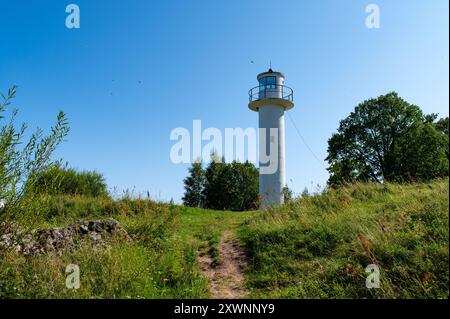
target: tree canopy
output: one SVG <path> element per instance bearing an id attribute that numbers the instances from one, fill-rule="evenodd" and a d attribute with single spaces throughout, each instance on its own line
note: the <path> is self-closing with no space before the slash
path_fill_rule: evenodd
<path id="1" fill-rule="evenodd" d="M 448 176 L 448 118 L 437 120 L 436 114 L 424 115 L 419 107 L 405 101 L 395 91 L 390 93 L 365 101 L 357 106 L 349 116 L 341 121 L 337 132 L 332 135 L 328 142 L 328 155 L 326 159 L 329 164 L 330 177 L 328 182 L 330 186 L 337 186 L 343 183 L 358 181 L 372 181 L 376 182 L 391 181 L 422 181 L 444 176 Z"/>
<path id="2" fill-rule="evenodd" d="M 194 162 L 189 170 L 189 176 L 184 180 L 185 188 L 185 193 L 183 199 L 184 205 L 189 206 L 221 210 L 245 211 L 258 208 L 258 193 L 259 185 L 257 168 L 251 163 L 247 161 L 243 163 L 235 161 L 231 163 L 227 163 L 213 154 L 209 163 L 204 170 L 200 162 Z"/>

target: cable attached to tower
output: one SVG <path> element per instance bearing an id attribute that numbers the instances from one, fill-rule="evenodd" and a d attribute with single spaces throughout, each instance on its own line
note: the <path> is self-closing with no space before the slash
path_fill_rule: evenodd
<path id="1" fill-rule="evenodd" d="M 299 130 L 290 113 L 291 112 L 286 112 L 292 123 L 298 135 L 309 151 L 313 156 L 320 164 L 320 165 L 326 169 L 327 168 L 324 164 L 322 160 L 321 162 L 319 159 L 313 151 L 308 144 L 306 140 L 302 135 Z"/>

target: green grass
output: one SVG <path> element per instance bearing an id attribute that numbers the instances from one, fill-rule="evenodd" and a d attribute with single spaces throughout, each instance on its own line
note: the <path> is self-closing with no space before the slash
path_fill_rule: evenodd
<path id="1" fill-rule="evenodd" d="M 272 208 L 248 220 L 241 229 L 240 236 L 248 248 L 251 256 L 247 278 L 252 297 L 273 298 L 449 298 L 448 179 L 420 185 L 377 185 L 357 184 L 344 189 L 330 191 L 323 195 L 303 198 L 283 207 Z M 365 285 L 365 267 L 370 264 L 377 264 L 381 271 L 381 284 L 379 289 L 367 289 Z"/>
<path id="2" fill-rule="evenodd" d="M 73 221 L 115 217 L 131 236 L 131 241 L 111 239 L 108 249 L 92 247 L 88 243 L 76 251 L 66 251 L 61 255 L 21 256 L 11 252 L 0 252 L 0 298 L 208 298 L 209 294 L 206 280 L 199 269 L 197 259 L 199 254 L 210 254 L 216 262 L 220 262 L 218 248 L 220 237 L 225 230 L 231 230 L 237 234 L 249 253 L 249 267 L 246 273 L 246 284 L 252 298 L 449 298 L 448 178 L 427 184 L 409 185 L 377 185 L 357 184 L 341 190 L 332 190 L 322 195 L 305 197 L 283 206 L 255 212 L 223 212 L 156 203 L 148 200 L 136 199 L 113 200 L 105 197 L 96 198 L 77 196 L 42 196 L 28 203 L 17 216 L 16 221 L 29 228 L 63 226 Z M 365 267 L 373 262 L 381 268 L 381 289 L 367 289 L 365 285 Z M 81 285 L 79 290 L 69 290 L 65 286 L 67 264 L 79 264 L 81 275 Z"/>
<path id="3" fill-rule="evenodd" d="M 219 257 L 218 246 L 221 234 L 227 229 L 237 229 L 246 219 L 254 214 L 254 212 L 237 212 L 225 211 L 227 212 L 186 207 L 182 207 L 180 217 L 180 231 L 176 237 L 180 242 L 193 240 L 199 248 L 199 252 L 205 254 L 209 254 L 217 264 L 220 262 Z"/>
<path id="4" fill-rule="evenodd" d="M 222 212 L 189 208 L 174 205 L 160 204 L 147 200 L 121 200 L 117 201 L 107 198 L 95 198 L 79 196 L 44 196 L 32 204 L 39 208 L 31 220 L 24 213 L 20 219 L 22 224 L 28 221 L 28 227 L 52 227 L 63 226 L 77 220 L 95 219 L 111 217 L 116 218 L 127 231 L 133 240 L 128 242 L 113 240 L 109 243 L 111 249 L 100 249 L 87 245 L 74 252 L 66 251 L 61 255 L 48 255 L 35 257 L 21 256 L 11 252 L 0 253 L 0 298 L 209 298 L 209 293 L 206 281 L 199 270 L 197 260 L 198 252 L 209 253 L 218 261 L 217 243 L 223 229 L 235 227 L 250 213 Z M 79 290 L 70 290 L 65 287 L 65 269 L 68 264 L 79 264 L 81 281 Z"/>

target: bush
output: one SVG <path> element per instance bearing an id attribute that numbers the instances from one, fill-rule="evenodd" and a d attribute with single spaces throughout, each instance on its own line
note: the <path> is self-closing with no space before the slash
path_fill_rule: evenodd
<path id="1" fill-rule="evenodd" d="M 60 112 L 57 117 L 57 124 L 51 128 L 51 133 L 45 136 L 42 130 L 38 128 L 30 137 L 27 142 L 24 140 L 27 124 L 18 125 L 15 122 L 17 111 L 13 109 L 6 123 L 2 124 L 7 117 L 6 113 L 16 95 L 16 86 L 13 86 L 8 92 L 6 96 L 0 93 L 0 121 L 2 125 L 0 125 L 0 200 L 1 204 L 0 213 L 0 222 L 13 218 L 16 219 L 26 217 L 31 224 L 34 218 L 30 213 L 30 205 L 35 201 L 34 193 L 29 191 L 37 176 L 55 163 L 52 160 L 52 155 L 56 148 L 63 140 L 68 133 L 69 129 L 68 123 L 64 113 Z M 21 212 L 25 212 L 26 216 L 19 216 Z"/>
<path id="2" fill-rule="evenodd" d="M 37 176 L 33 186 L 34 191 L 39 194 L 64 195 L 79 195 L 96 197 L 103 196 L 107 196 L 108 193 L 106 184 L 103 175 L 97 172 L 84 171 L 79 172 L 71 168 L 62 168 L 58 166 L 54 166 L 41 173 Z"/>

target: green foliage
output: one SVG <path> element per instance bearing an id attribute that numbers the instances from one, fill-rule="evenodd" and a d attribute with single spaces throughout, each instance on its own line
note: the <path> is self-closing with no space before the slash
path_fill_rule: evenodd
<path id="1" fill-rule="evenodd" d="M 58 165 L 55 165 L 37 175 L 33 185 L 33 189 L 36 193 L 41 194 L 45 193 L 55 195 L 80 195 L 97 197 L 100 196 L 107 196 L 108 194 L 107 187 L 102 173 L 85 171 L 79 172 L 71 168 L 62 168 Z"/>
<path id="2" fill-rule="evenodd" d="M 438 130 L 446 135 L 449 135 L 449 119 L 447 116 L 446 118 L 442 118 L 438 120 L 438 121 L 434 123 L 435 126 Z M 434 118 L 432 122 L 433 123 L 436 118 Z"/>
<path id="3" fill-rule="evenodd" d="M 170 252 L 163 254 L 144 247 L 138 243 L 132 242 L 117 242 L 112 245 L 110 249 L 101 249 L 87 245 L 75 251 L 67 251 L 62 256 L 48 255 L 33 257 L 15 255 L 10 252 L 2 256 L 5 259 L 0 262 L 3 266 L 0 270 L 0 298 L 139 298 L 196 298 L 205 297 L 207 293 L 206 283 L 197 269 L 196 260 L 191 257 L 195 255 L 195 247 L 184 245 L 180 247 L 181 259 Z M 70 264 L 80 265 L 80 290 L 70 290 L 65 287 L 66 274 L 65 267 Z"/>
<path id="4" fill-rule="evenodd" d="M 291 189 L 287 186 L 286 186 L 282 189 L 282 193 L 284 198 L 284 203 L 289 203 L 293 201 L 294 197 L 294 195 Z"/>
<path id="5" fill-rule="evenodd" d="M 228 209 L 235 211 L 244 211 L 257 209 L 259 206 L 259 173 L 256 167 L 251 163 L 247 161 L 243 163 L 235 161 L 231 163 L 231 170 L 229 174 L 229 179 L 231 182 L 230 189 L 227 190 L 231 193 L 231 204 Z"/>
<path id="6" fill-rule="evenodd" d="M 23 124 L 17 127 L 15 121 L 17 110 L 12 110 L 10 117 L 7 123 L 0 126 L 0 200 L 5 201 L 7 205 L 0 215 L 0 218 L 6 218 L 6 214 L 14 215 L 17 207 L 32 199 L 24 197 L 31 197 L 34 195 L 29 193 L 29 186 L 35 182 L 37 176 L 53 164 L 51 157 L 56 148 L 63 140 L 68 133 L 69 129 L 67 120 L 64 113 L 60 112 L 57 117 L 57 124 L 51 128 L 51 134 L 44 136 L 43 131 L 39 129 L 32 133 L 28 141 L 24 141 L 24 136 L 26 131 L 27 125 Z M 6 118 L 4 114 L 6 113 L 16 95 L 16 85 L 9 89 L 7 96 L 0 94 L 3 100 L 0 104 L 0 121 L 4 121 Z"/>
<path id="7" fill-rule="evenodd" d="M 328 182 L 332 186 L 337 186 L 347 182 L 364 181 L 426 181 L 438 177 L 448 176 L 448 133 L 448 119 L 442 119 L 435 123 L 436 115 L 432 114 L 424 116 L 420 108 L 405 101 L 394 92 L 376 98 L 365 101 L 357 106 L 353 112 L 345 119 L 341 121 L 337 132 L 328 140 L 328 157 L 330 177 Z"/>
<path id="8" fill-rule="evenodd" d="M 192 207 L 200 207 L 212 209 L 223 210 L 242 211 L 256 209 L 258 206 L 258 171 L 254 165 L 247 161 L 243 163 L 235 161 L 231 163 L 225 163 L 223 159 L 217 158 L 216 154 L 212 154 L 211 160 L 206 169 L 203 169 L 201 162 L 195 162 L 189 170 L 189 176 L 184 180 L 185 188 L 185 193 L 183 199 L 184 205 Z"/>
<path id="9" fill-rule="evenodd" d="M 412 181 L 425 181 L 439 177 L 448 176 L 448 164 L 449 166 L 448 150 L 449 144 L 448 135 L 436 129 L 434 123 L 417 123 L 401 136 L 395 144 L 392 152 L 394 160 L 392 166 L 392 174 L 387 178 L 391 180 Z"/>
<path id="10" fill-rule="evenodd" d="M 331 189 L 320 195 L 302 197 L 287 205 L 272 208 L 248 220 L 241 229 L 240 236 L 250 253 L 250 267 L 247 272 L 248 287 L 252 292 L 252 297 L 277 298 L 449 298 L 449 225 L 448 178 L 425 184 L 405 185 L 387 184 L 365 184 L 357 183 L 345 188 Z M 367 289 L 365 283 L 367 275 L 365 268 L 370 264 L 378 265 L 381 272 L 381 284 L 379 289 Z"/>
<path id="11" fill-rule="evenodd" d="M 208 292 L 206 282 L 198 268 L 196 257 L 197 246 L 188 237 L 178 238 L 179 231 L 180 209 L 174 205 L 157 204 L 151 201 L 139 199 L 133 200 L 126 199 L 115 200 L 105 197 L 67 196 L 44 196 L 49 198 L 38 203 L 52 213 L 40 217 L 38 223 L 39 227 L 55 227 L 65 225 L 76 220 L 89 220 L 110 217 L 117 219 L 131 237 L 130 242 L 112 238 L 107 244 L 110 248 L 92 246 L 87 242 L 77 249 L 64 251 L 61 256 L 54 254 L 34 256 L 23 256 L 12 251 L 0 250 L 0 298 L 199 298 L 208 296 Z M 77 264 L 80 268 L 80 290 L 70 290 L 65 287 L 66 274 L 65 269 L 68 264 Z"/>
<path id="12" fill-rule="evenodd" d="M 219 241 L 224 232 L 224 231 L 237 228 L 244 220 L 253 214 L 253 212 L 227 212 L 204 209 L 185 207 L 181 207 L 180 218 L 179 240 L 184 241 L 187 239 L 194 239 L 198 247 L 199 256 L 206 254 L 210 256 L 216 264 L 220 263 L 219 252 Z"/>
<path id="13" fill-rule="evenodd" d="M 201 161 L 196 161 L 189 169 L 189 176 L 184 179 L 184 183 L 185 191 L 184 195 L 182 199 L 185 206 L 194 207 L 202 207 L 204 203 L 203 192 L 205 181 L 205 173 L 203 169 Z"/>
<path id="14" fill-rule="evenodd" d="M 131 237 L 131 241 L 109 240 L 107 249 L 86 244 L 73 251 L 64 251 L 61 256 L 52 254 L 29 257 L 0 249 L 0 298 L 209 298 L 207 284 L 198 267 L 197 256 L 207 253 L 219 262 L 218 242 L 225 230 L 237 229 L 249 255 L 249 267 L 246 272 L 246 284 L 251 297 L 284 298 L 448 298 L 449 276 L 448 259 L 448 179 L 425 184 L 404 185 L 388 184 L 355 184 L 347 188 L 331 189 L 320 195 L 306 195 L 288 204 L 256 212 L 226 212 L 155 203 L 149 200 L 128 198 L 116 200 L 106 197 L 68 196 L 42 194 L 34 204 L 47 214 L 38 215 L 38 227 L 56 227 L 66 225 L 75 220 L 87 220 L 111 217 L 117 219 Z M 77 291 L 65 288 L 65 267 L 69 264 L 78 264 L 81 271 L 81 287 Z M 381 272 L 381 289 L 367 289 L 365 285 L 365 267 L 372 263 L 379 265 Z"/>
<path id="15" fill-rule="evenodd" d="M 210 162 L 206 168 L 205 174 L 204 198 L 205 202 L 204 207 L 212 209 L 225 210 L 229 203 L 229 192 L 224 192 L 229 186 L 229 180 L 227 180 L 227 176 L 230 171 L 228 166 L 223 159 L 218 158 L 215 154 L 212 154 Z"/>
<path id="16" fill-rule="evenodd" d="M 205 176 L 204 197 L 205 203 L 204 207 L 212 209 L 222 210 L 243 211 L 255 209 L 258 207 L 258 191 L 259 179 L 258 171 L 254 165 L 247 161 L 243 163 L 235 161 L 231 163 L 226 163 L 222 160 L 218 159 L 213 155 L 209 164 L 206 169 Z"/>
<path id="17" fill-rule="evenodd" d="M 237 226 L 243 219 L 249 217 L 248 213 L 221 212 L 194 208 L 180 207 L 174 205 L 160 204 L 144 199 L 124 199 L 116 200 L 106 197 L 96 197 L 57 195 L 59 196 L 42 195 L 36 205 L 43 208 L 48 214 L 39 216 L 37 227 L 57 227 L 66 225 L 73 221 L 99 219 L 110 217 L 117 219 L 131 237 L 130 241 L 119 240 L 114 238 L 107 242 L 109 248 L 93 246 L 87 243 L 73 251 L 64 251 L 61 255 L 53 254 L 34 256 L 23 256 L 12 251 L 0 250 L 0 298 L 209 298 L 207 283 L 198 267 L 197 252 L 209 253 L 218 260 L 217 244 L 221 234 L 227 228 Z M 77 291 L 65 288 L 66 273 L 65 269 L 68 264 L 77 264 L 80 268 L 80 287 Z"/>

